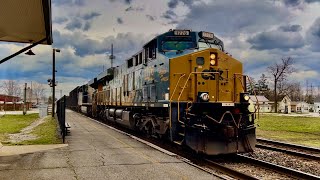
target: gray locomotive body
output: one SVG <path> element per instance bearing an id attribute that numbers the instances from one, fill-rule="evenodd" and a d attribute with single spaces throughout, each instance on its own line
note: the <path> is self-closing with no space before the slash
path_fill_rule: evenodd
<path id="1" fill-rule="evenodd" d="M 125 61 L 122 65 L 110 68 L 93 79 L 89 81 L 85 88 L 77 88 L 72 92 L 75 99 L 74 93 L 78 91 L 78 109 L 91 116 L 96 117 L 104 121 L 111 121 L 130 129 L 143 132 L 154 137 L 165 137 L 179 145 L 185 145 L 198 152 L 211 155 L 253 151 L 255 144 L 254 112 L 250 108 L 249 97 L 246 91 L 246 78 L 242 73 L 242 63 L 228 55 L 224 51 L 223 42 L 211 33 L 205 32 L 196 32 L 188 30 L 170 30 L 169 32 L 159 35 L 143 46 L 142 50 Z M 84 94 L 93 98 L 84 102 Z M 72 100 L 74 105 L 77 100 Z"/>

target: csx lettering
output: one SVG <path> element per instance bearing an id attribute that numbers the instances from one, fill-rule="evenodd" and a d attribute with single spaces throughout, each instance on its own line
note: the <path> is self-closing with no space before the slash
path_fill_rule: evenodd
<path id="1" fill-rule="evenodd" d="M 214 72 L 219 72 L 219 80 L 223 80 L 222 73 L 223 75 L 223 71 L 221 70 L 209 69 L 211 70 L 206 69 L 201 72 L 206 72 L 201 75 L 203 79 L 208 80 L 215 80 L 215 75 L 216 73 Z"/>

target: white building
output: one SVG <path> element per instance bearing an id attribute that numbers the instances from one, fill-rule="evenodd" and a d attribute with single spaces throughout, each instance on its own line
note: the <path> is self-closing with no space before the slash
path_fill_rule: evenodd
<path id="1" fill-rule="evenodd" d="M 319 112 L 320 114 L 320 102 L 315 102 L 314 105 L 314 112 Z"/>
<path id="2" fill-rule="evenodd" d="M 320 97 L 316 97 L 314 100 L 314 102 L 313 106 L 314 112 L 319 112 L 320 114 Z"/>
<path id="3" fill-rule="evenodd" d="M 255 105 L 255 109 L 259 110 L 259 112 L 271 112 L 272 108 L 272 107 L 269 100 L 264 96 L 259 95 L 257 96 L 252 95 L 251 94 L 250 99 L 253 103 Z"/>
<path id="4" fill-rule="evenodd" d="M 301 113 L 305 113 L 309 112 L 310 105 L 308 103 L 304 102 L 300 102 L 292 101 L 291 104 L 291 112 Z"/>
<path id="5" fill-rule="evenodd" d="M 288 96 L 284 96 L 282 100 L 278 103 L 278 112 L 284 113 L 288 114 L 286 113 L 291 113 L 291 100 Z"/>

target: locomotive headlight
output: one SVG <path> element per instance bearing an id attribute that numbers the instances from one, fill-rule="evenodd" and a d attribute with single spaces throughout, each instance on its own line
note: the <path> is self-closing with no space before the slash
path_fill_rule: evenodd
<path id="1" fill-rule="evenodd" d="M 216 56 L 215 54 L 211 54 L 210 57 L 211 60 L 215 60 Z"/>
<path id="2" fill-rule="evenodd" d="M 210 65 L 212 66 L 216 66 L 217 64 L 217 55 L 213 53 L 211 53 L 210 56 Z"/>
<path id="3" fill-rule="evenodd" d="M 216 64 L 216 61 L 213 59 L 210 60 L 210 65 L 212 65 L 212 66 Z"/>
<path id="4" fill-rule="evenodd" d="M 210 98 L 208 93 L 202 93 L 200 96 L 200 98 L 204 101 L 208 101 L 209 99 Z"/>
<path id="5" fill-rule="evenodd" d="M 244 98 L 245 101 L 248 101 L 249 99 L 249 95 L 245 94 L 243 98 Z"/>

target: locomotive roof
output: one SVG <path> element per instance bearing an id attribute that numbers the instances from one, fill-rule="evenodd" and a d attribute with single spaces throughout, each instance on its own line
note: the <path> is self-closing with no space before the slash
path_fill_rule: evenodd
<path id="1" fill-rule="evenodd" d="M 143 47 L 144 47 L 153 41 L 161 37 L 166 36 L 190 36 L 195 38 L 195 36 L 199 36 L 200 39 L 203 39 L 220 44 L 222 47 L 222 51 L 224 51 L 224 48 L 223 41 L 214 35 L 214 33 L 202 31 L 195 31 L 184 29 L 170 29 L 169 31 L 161 34 L 159 34 L 155 37 L 143 45 Z M 206 35 L 210 35 L 206 37 L 203 36 Z M 175 33 L 178 32 L 180 33 Z M 203 37 L 200 37 L 201 36 Z"/>
<path id="2" fill-rule="evenodd" d="M 201 33 L 205 32 L 203 31 L 195 31 L 183 29 L 170 29 L 170 30 L 161 34 L 159 34 L 143 45 L 143 48 L 153 41 L 159 38 L 159 37 L 168 36 L 185 36 L 183 35 L 178 35 L 174 32 L 178 31 L 181 33 L 188 33 L 187 36 L 193 36 L 194 38 Z M 114 69 L 110 68 L 101 73 L 96 77 L 92 79 L 88 82 L 88 85 L 94 88 L 97 87 L 98 84 L 105 80 L 106 77 L 112 75 L 111 71 Z M 204 33 L 208 33 L 212 35 L 212 40 L 220 42 L 222 45 L 222 49 L 223 47 L 223 42 L 212 33 L 206 32 Z M 142 50 L 140 50 L 128 58 L 126 60 L 133 58 L 136 55 L 142 52 Z M 123 63 L 122 65 L 124 65 Z"/>
<path id="3" fill-rule="evenodd" d="M 144 47 L 151 42 L 156 39 L 160 36 L 167 35 L 165 34 L 170 34 L 175 30 L 177 29 L 172 30 L 171 28 L 169 31 L 161 34 L 156 35 L 156 37 L 155 37 L 143 45 L 143 47 Z M 190 30 L 185 30 L 188 31 L 193 32 Z"/>

